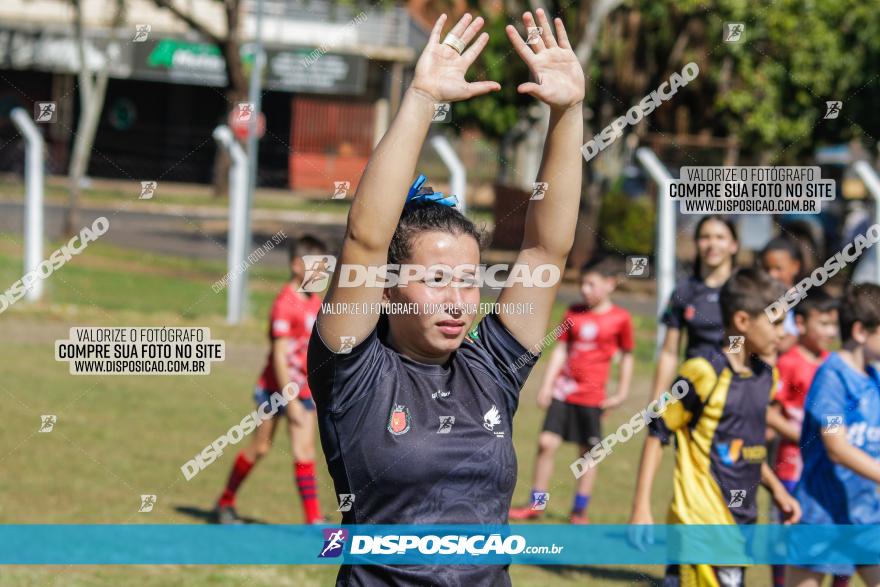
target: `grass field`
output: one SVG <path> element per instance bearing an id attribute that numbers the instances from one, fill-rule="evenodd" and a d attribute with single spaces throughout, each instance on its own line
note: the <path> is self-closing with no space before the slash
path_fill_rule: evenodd
<path id="1" fill-rule="evenodd" d="M 117 250 L 98 242 L 50 277 L 43 302 L 32 307 L 22 300 L 0 316 L 0 402 L 5 423 L 0 429 L 0 523 L 155 523 L 202 524 L 223 485 L 236 451 L 231 450 L 188 483 L 178 467 L 252 409 L 251 390 L 266 357 L 265 318 L 270 303 L 284 276 L 280 271 L 255 267 L 251 284 L 252 315 L 243 326 L 231 327 L 224 323 L 225 293 L 215 294 L 210 285 L 225 273 L 224 265 Z M 67 337 L 70 326 L 209 326 L 213 338 L 226 340 L 227 359 L 204 377 L 70 376 L 67 364 L 54 361 L 54 340 Z M 187 586 L 332 585 L 337 567 L 207 566 L 73 566 L 69 567 L 6 567 L 0 571 L 0 585 L 117 586 Z M 293 485 L 289 448 L 283 429 L 276 438 L 276 447 L 250 476 L 238 495 L 240 513 L 266 523 L 301 523 L 299 500 Z M 642 437 L 621 446 L 603 464 L 589 514 L 596 523 L 625 523 L 628 517 Z M 660 567 L 515 567 L 511 570 L 514 586 L 651 585 L 663 574 Z M 520 472 L 514 502 L 523 504 L 528 498 L 536 437 L 544 415 L 535 406 L 535 394 L 547 359 L 542 359 L 525 387 L 514 429 Z M 628 403 L 606 417 L 606 431 L 628 418 L 647 402 L 654 318 L 638 317 L 637 377 Z M 548 521 L 563 523 L 574 489 L 568 465 L 576 456 L 572 447 L 561 452 L 554 475 Z M 0 288 L 4 289 L 21 276 L 20 252 L 14 238 L 0 239 Z M 654 514 L 662 522 L 671 491 L 671 455 L 667 455 L 656 485 Z M 336 500 L 322 455 L 318 457 L 320 494 L 325 510 Z M 137 513 L 141 494 L 157 494 L 158 501 L 152 513 Z M 37 434 L 41 414 L 57 414 L 55 429 L 49 434 Z M 767 585 L 768 569 L 751 569 L 752 585 Z M 565 308 L 556 307 L 557 320 Z"/>

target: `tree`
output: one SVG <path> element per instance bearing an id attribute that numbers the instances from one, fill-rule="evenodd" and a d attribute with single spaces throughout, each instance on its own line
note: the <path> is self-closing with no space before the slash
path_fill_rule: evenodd
<path id="1" fill-rule="evenodd" d="M 542 147 L 540 140 L 544 136 L 549 115 L 548 110 L 539 106 L 535 107 L 531 98 L 516 91 L 516 84 L 507 84 L 498 92 L 469 101 L 458 106 L 456 116 L 463 124 L 474 123 L 486 135 L 499 141 L 501 146 L 499 155 L 501 163 L 499 181 L 512 182 L 510 168 L 524 170 L 526 176 L 537 170 L 537 159 Z M 549 6 L 539 0 L 530 0 L 527 6 L 522 3 L 511 0 L 505 3 L 506 14 L 495 14 L 489 17 L 486 28 L 490 35 L 490 43 L 483 52 L 476 75 L 486 79 L 525 79 L 529 72 L 522 62 L 507 59 L 510 49 L 503 31 L 510 15 L 517 15 L 526 10 L 544 9 L 550 16 L 559 15 L 565 23 L 575 47 L 575 52 L 585 72 L 590 72 L 590 64 L 602 26 L 609 14 L 622 4 L 624 0 L 596 0 L 592 2 L 564 3 Z M 574 248 L 570 257 L 570 265 L 580 265 L 589 255 L 595 242 L 600 200 L 600 187 L 598 179 L 585 168 L 586 173 L 582 188 L 582 203 Z M 592 136 L 590 118 L 584 118 L 585 136 Z M 520 185 L 530 182 L 531 178 L 521 177 Z M 479 2 L 471 2 L 478 9 Z M 588 79 L 588 92 L 592 83 Z M 526 148 L 517 149 L 520 144 Z"/>
<path id="2" fill-rule="evenodd" d="M 114 14 L 111 21 L 111 40 L 96 70 L 92 72 L 87 56 L 81 0 L 72 0 L 74 11 L 74 20 L 75 40 L 78 57 L 78 82 L 80 101 L 80 112 L 68 171 L 69 185 L 69 201 L 62 230 L 66 236 L 72 236 L 79 228 L 79 199 L 82 182 L 88 167 L 96 133 L 105 98 L 109 75 L 109 70 L 113 57 L 111 53 L 116 37 L 116 33 L 125 20 L 125 0 L 116 0 Z"/>
<path id="3" fill-rule="evenodd" d="M 595 135 L 691 60 L 700 65 L 700 76 L 638 124 L 624 131 L 636 141 L 623 137 L 586 165 L 581 220 L 570 262 L 574 266 L 587 257 L 597 244 L 600 196 L 614 179 L 630 143 L 636 144 L 650 134 L 666 138 L 682 161 L 704 165 L 674 139 L 683 135 L 733 138 L 744 153 L 744 163 L 784 164 L 804 160 L 820 142 L 844 142 L 855 137 L 873 146 L 880 135 L 880 113 L 876 110 L 880 89 L 875 79 L 880 63 L 880 10 L 857 0 L 781 0 L 750 4 L 735 0 L 678 0 L 588 0 L 580 3 L 548 2 L 546 8 L 551 14 L 562 16 L 588 77 L 585 139 Z M 524 140 L 541 121 L 520 97 L 503 91 L 464 103 L 455 114 L 460 124 L 472 123 L 504 144 Z M 480 74 L 491 80 L 527 75 L 507 67 L 503 35 L 495 34 L 483 54 Z M 721 41 L 725 23 L 745 23 L 745 39 L 738 44 Z M 823 120 L 826 99 L 843 101 L 843 114 L 836 120 Z M 539 3 L 505 0 L 507 14 L 514 15 Z M 507 15 L 500 13 L 490 23 L 490 29 L 506 24 Z"/>
<path id="4" fill-rule="evenodd" d="M 173 0 L 154 0 L 155 5 L 167 10 L 220 49 L 224 59 L 227 78 L 225 97 L 231 109 L 234 105 L 247 100 L 249 84 L 242 59 L 240 30 L 243 0 L 214 0 L 222 6 L 225 18 L 226 30 L 221 33 L 213 31 L 209 26 L 194 15 L 178 7 Z M 226 192 L 229 164 L 228 156 L 223 149 L 218 149 L 215 159 L 214 172 L 214 187 L 216 197 Z"/>

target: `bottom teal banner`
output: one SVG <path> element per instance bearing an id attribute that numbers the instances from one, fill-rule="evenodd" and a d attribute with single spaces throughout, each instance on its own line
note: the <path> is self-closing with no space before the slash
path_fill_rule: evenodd
<path id="1" fill-rule="evenodd" d="M 880 527 L 847 525 L 830 526 L 730 525 L 699 526 L 561 525 L 522 524 L 509 526 L 439 525 L 251 525 L 225 526 L 179 525 L 0 525 L 0 564 L 261 564 L 529 564 L 548 565 L 709 564 L 716 565 L 797 564 L 857 565 L 880 564 Z"/>

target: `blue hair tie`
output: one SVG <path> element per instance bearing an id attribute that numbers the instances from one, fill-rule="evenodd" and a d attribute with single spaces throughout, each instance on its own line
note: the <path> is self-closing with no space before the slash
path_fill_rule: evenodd
<path id="1" fill-rule="evenodd" d="M 427 180 L 426 175 L 420 174 L 410 187 L 405 204 L 414 203 L 420 203 L 424 202 L 435 203 L 450 207 L 455 207 L 459 203 L 456 195 L 445 195 L 440 192 L 434 192 L 432 188 L 424 185 Z"/>

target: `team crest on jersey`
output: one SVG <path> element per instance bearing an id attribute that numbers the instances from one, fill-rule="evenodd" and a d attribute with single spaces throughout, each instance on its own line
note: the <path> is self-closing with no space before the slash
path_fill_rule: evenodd
<path id="1" fill-rule="evenodd" d="M 696 308 L 692 305 L 687 305 L 684 311 L 684 316 L 685 320 L 690 321 L 694 318 L 696 314 Z"/>
<path id="2" fill-rule="evenodd" d="M 396 403 L 389 418 L 388 431 L 395 435 L 402 435 L 409 431 L 411 426 L 411 418 L 408 408 Z"/>
<path id="3" fill-rule="evenodd" d="M 495 427 L 501 425 L 501 415 L 496 405 L 493 405 L 483 416 L 483 427 L 494 434 L 498 438 L 504 437 L 504 431 L 495 431 Z"/>

